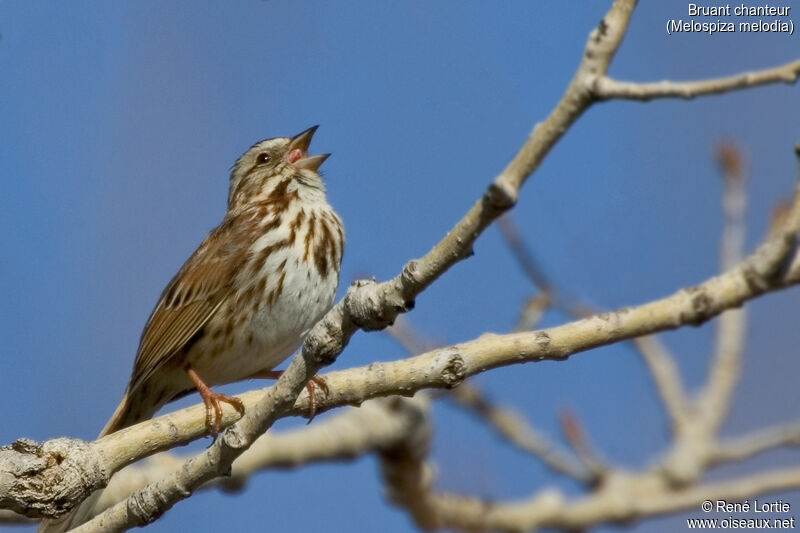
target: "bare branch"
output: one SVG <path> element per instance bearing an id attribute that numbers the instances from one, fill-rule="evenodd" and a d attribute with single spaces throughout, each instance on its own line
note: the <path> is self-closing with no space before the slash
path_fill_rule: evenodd
<path id="1" fill-rule="evenodd" d="M 411 325 L 404 315 L 399 315 L 393 325 L 386 328 L 386 332 L 412 356 L 436 347 L 436 343 L 420 335 Z"/>
<path id="2" fill-rule="evenodd" d="M 564 94 L 554 109 L 543 122 L 536 124 L 526 141 L 509 164 L 494 181 L 491 188 L 497 201 L 502 204 L 512 205 L 516 200 L 518 191 L 522 183 L 539 165 L 552 147 L 568 129 L 596 99 L 593 86 L 596 78 L 605 74 L 626 32 L 633 11 L 638 0 L 615 0 L 607 13 L 594 30 L 590 34 L 585 46 L 582 59 Z"/>
<path id="3" fill-rule="evenodd" d="M 592 472 L 527 422 L 523 417 L 507 406 L 500 406 L 493 403 L 477 388 L 469 384 L 463 384 L 453 390 L 447 399 L 452 400 L 455 404 L 468 409 L 477 415 L 506 440 L 518 448 L 537 457 L 552 470 L 566 474 L 587 484 L 594 483 L 594 477 Z"/>
<path id="4" fill-rule="evenodd" d="M 520 317 L 519 324 L 533 322 L 525 315 L 540 313 L 548 306 L 557 309 L 571 317 L 582 318 L 598 313 L 598 310 L 571 294 L 563 290 L 551 280 L 532 252 L 530 248 L 525 242 L 516 225 L 512 216 L 508 214 L 498 219 L 498 225 L 505 240 L 523 271 L 529 279 L 542 293 L 529 299 Z M 517 330 L 530 329 L 530 327 L 518 327 Z"/>
<path id="5" fill-rule="evenodd" d="M 720 500 L 735 501 L 745 499 L 753 495 L 800 487 L 800 468 L 791 468 L 765 472 L 722 482 L 703 484 L 677 491 L 655 474 L 633 475 L 617 472 L 600 489 L 581 499 L 570 501 L 556 489 L 544 490 L 525 500 L 507 503 L 495 502 L 449 493 L 436 493 L 429 490 L 418 489 L 416 506 L 407 508 L 417 524 L 424 529 L 451 529 L 469 531 L 529 532 L 541 529 L 553 529 L 567 531 L 578 531 L 605 523 L 624 525 L 642 517 L 648 517 L 683 510 L 699 510 L 702 502 Z M 425 515 L 418 516 L 418 509 L 425 509 Z"/>
<path id="6" fill-rule="evenodd" d="M 770 237 L 777 232 L 784 231 L 784 228 L 791 226 L 791 222 L 788 219 L 793 216 L 794 212 L 793 207 L 797 200 L 797 192 L 795 196 L 789 204 L 789 207 L 781 207 L 779 216 L 774 216 L 772 222 L 769 233 Z M 792 277 L 800 275 L 800 256 L 797 256 L 791 261 L 786 269 L 787 277 Z M 800 183 L 800 140 L 795 145 L 794 150 L 796 159 L 798 176 L 797 178 Z"/>
<path id="7" fill-rule="evenodd" d="M 800 74 L 800 59 L 775 67 L 761 70 L 744 72 L 726 77 L 705 80 L 677 82 L 667 80 L 656 82 L 644 83 L 616 80 L 606 76 L 596 78 L 594 89 L 598 99 L 627 99 L 647 101 L 656 98 L 680 98 L 689 99 L 699 96 L 715 94 L 767 84 L 779 82 L 793 84 Z"/>
<path id="8" fill-rule="evenodd" d="M 687 415 L 687 396 L 674 358 L 656 335 L 648 335 L 635 338 L 631 341 L 642 356 L 652 377 L 667 414 L 674 428 L 681 426 L 684 422 Z"/>
<path id="9" fill-rule="evenodd" d="M 768 450 L 786 446 L 800 446 L 800 423 L 793 423 L 770 428 L 759 430 L 746 435 L 718 443 L 711 457 L 712 464 L 743 460 Z"/>
<path id="10" fill-rule="evenodd" d="M 534 329 L 542 318 L 547 310 L 551 307 L 551 301 L 548 293 L 539 292 L 541 293 L 530 297 L 525 301 L 514 326 L 514 331 L 524 331 Z"/>
<path id="11" fill-rule="evenodd" d="M 575 451 L 578 456 L 591 474 L 590 478 L 593 484 L 596 484 L 606 476 L 610 469 L 594 450 L 590 444 L 583 427 L 578 418 L 572 411 L 564 409 L 559 413 L 559 417 L 562 429 L 566 439 Z"/>
<path id="12" fill-rule="evenodd" d="M 530 281 L 544 293 L 558 293 L 557 288 L 553 285 L 543 269 L 538 262 L 525 242 L 511 214 L 509 213 L 498 219 L 498 228 L 523 271 Z M 561 305 L 556 305 L 556 307 L 561 307 Z M 569 313 L 574 315 L 579 313 Z"/>
<path id="13" fill-rule="evenodd" d="M 739 378 L 745 337 L 746 311 L 742 308 L 730 310 L 722 314 L 717 324 L 714 354 L 712 358 L 708 382 L 698 398 L 697 407 L 704 417 L 703 423 L 712 428 L 717 428 L 725 419 L 729 410 L 732 396 Z M 717 156 L 722 173 L 724 225 L 720 253 L 720 264 L 723 272 L 739 261 L 744 256 L 745 237 L 745 209 L 746 205 L 745 176 L 740 149 L 731 144 L 725 143 L 719 146 Z"/>
<path id="14" fill-rule="evenodd" d="M 283 432 L 265 434 L 234 462 L 230 477 L 218 479 L 202 486 L 203 490 L 219 487 L 225 490 L 241 490 L 252 476 L 263 470 L 279 468 L 294 468 L 324 461 L 345 461 L 370 453 L 381 453 L 404 445 L 427 418 L 427 399 L 425 395 L 419 395 L 413 400 L 384 399 L 367 402 L 359 409 L 350 409 L 313 425 Z M 132 465 L 118 472 L 89 509 L 81 509 L 88 516 L 93 516 L 126 499 L 131 493 L 159 480 L 182 465 L 188 458 L 165 453 L 156 455 L 140 465 Z"/>
<path id="15" fill-rule="evenodd" d="M 530 329 L 528 325 L 537 320 L 543 311 L 542 307 L 549 305 L 570 316 L 584 318 L 601 312 L 588 304 L 562 290 L 551 281 L 520 234 L 510 215 L 506 215 L 498 221 L 503 236 L 529 279 L 543 292 L 529 299 L 523 309 L 515 331 Z M 674 359 L 664 345 L 654 336 L 632 338 L 632 344 L 642 356 L 652 376 L 673 426 L 682 424 L 686 409 L 686 395 Z"/>
<path id="16" fill-rule="evenodd" d="M 431 445 L 432 427 L 429 420 L 426 416 L 408 432 L 407 439 L 392 447 L 386 447 L 379 455 L 382 475 L 388 499 L 409 510 L 417 520 L 429 527 L 435 524 L 436 517 L 433 510 L 427 506 L 425 495 L 429 489 L 432 478 L 432 471 L 424 460 L 428 453 Z M 396 409 L 408 409 L 412 407 L 409 401 L 396 398 Z"/>

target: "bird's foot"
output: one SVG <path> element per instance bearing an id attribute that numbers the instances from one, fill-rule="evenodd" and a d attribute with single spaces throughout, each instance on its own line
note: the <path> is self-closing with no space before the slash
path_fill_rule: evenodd
<path id="1" fill-rule="evenodd" d="M 308 422 L 309 424 L 316 414 L 317 404 L 317 387 L 323 391 L 325 396 L 328 396 L 330 391 L 326 381 L 323 377 L 315 375 L 305 384 L 309 395 L 309 403 Z M 255 373 L 249 377 L 254 378 L 279 379 L 284 371 L 268 370 L 264 370 Z"/>
<path id="2" fill-rule="evenodd" d="M 242 415 L 244 415 L 245 409 L 241 400 L 237 397 L 215 392 L 207 385 L 206 385 L 195 371 L 189 367 L 186 370 L 190 378 L 195 385 L 203 400 L 206 411 L 206 427 L 214 437 L 220 432 L 222 424 L 223 412 L 220 402 L 225 402 L 233 407 Z"/>

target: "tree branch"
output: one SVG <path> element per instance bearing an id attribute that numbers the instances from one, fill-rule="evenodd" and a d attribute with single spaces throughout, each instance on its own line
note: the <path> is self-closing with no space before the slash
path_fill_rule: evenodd
<path id="1" fill-rule="evenodd" d="M 753 495 L 800 487 L 800 468 L 770 471 L 721 482 L 701 484 L 690 488 L 676 490 L 655 474 L 635 475 L 616 472 L 603 487 L 584 498 L 570 501 L 556 489 L 546 489 L 525 500 L 506 503 L 495 502 L 449 493 L 433 493 L 423 479 L 405 490 L 414 494 L 418 500 L 413 508 L 407 507 L 418 526 L 424 529 L 452 529 L 466 531 L 528 532 L 543 529 L 553 529 L 565 531 L 578 531 L 605 523 L 625 525 L 636 519 L 690 509 L 699 512 L 701 503 L 707 500 L 741 500 Z M 424 466 L 416 465 L 416 471 L 423 470 Z M 425 514 L 419 513 L 418 509 L 423 509 Z"/>
<path id="2" fill-rule="evenodd" d="M 232 491 L 243 489 L 251 477 L 264 470 L 279 468 L 294 468 L 318 462 L 341 461 L 353 459 L 369 453 L 380 453 L 405 445 L 419 428 L 428 424 L 428 401 L 426 395 L 419 395 L 413 400 L 402 400 L 397 397 L 366 402 L 358 409 L 350 409 L 313 425 L 277 433 L 267 433 L 261 437 L 233 463 L 230 477 L 217 479 L 202 486 L 201 490 L 216 488 Z M 152 457 L 140 465 L 131 465 L 116 474 L 98 498 L 82 511 L 86 516 L 93 516 L 128 498 L 131 493 L 159 480 L 181 466 L 188 458 L 165 453 Z"/>
<path id="3" fill-rule="evenodd" d="M 644 83 L 616 80 L 607 76 L 598 77 L 595 81 L 594 90 L 596 97 L 601 100 L 614 99 L 626 99 L 646 101 L 656 98 L 680 98 L 689 99 L 699 96 L 715 94 L 767 84 L 779 82 L 794 84 L 800 74 L 800 59 L 775 67 L 761 70 L 745 72 L 725 77 L 705 80 L 677 82 L 665 80 L 657 82 Z"/>
<path id="4" fill-rule="evenodd" d="M 758 430 L 746 435 L 718 443 L 711 455 L 710 460 L 712 464 L 718 464 L 746 459 L 765 451 L 785 446 L 800 446 L 800 423 L 792 423 L 770 428 Z"/>
<path id="5" fill-rule="evenodd" d="M 746 311 L 742 308 L 731 310 L 722 314 L 717 324 L 714 353 L 712 358 L 708 383 L 697 399 L 697 409 L 702 411 L 705 419 L 703 423 L 713 430 L 717 429 L 725 419 L 729 410 L 732 396 L 739 378 L 745 339 Z M 745 236 L 746 180 L 740 151 L 734 145 L 724 144 L 719 147 L 717 156 L 722 173 L 723 192 L 722 197 L 724 221 L 720 253 L 720 270 L 725 271 L 740 260 L 744 254 Z"/>
<path id="6" fill-rule="evenodd" d="M 600 311 L 563 290 L 551 281 L 529 248 L 525 243 L 509 214 L 497 221 L 503 236 L 521 267 L 533 284 L 537 286 L 542 293 L 531 298 L 526 302 L 517 324 L 517 331 L 527 330 L 533 318 L 537 320 L 548 306 L 575 318 L 584 318 L 601 313 Z M 667 349 L 656 336 L 635 337 L 630 342 L 642 356 L 653 378 L 666 410 L 674 426 L 680 425 L 685 415 L 687 399 L 674 359 Z"/>
<path id="7" fill-rule="evenodd" d="M 638 0 L 615 0 L 607 13 L 590 35 L 585 46 L 581 61 L 564 94 L 553 110 L 543 122 L 536 124 L 525 143 L 504 170 L 494 181 L 491 188 L 499 205 L 510 205 L 516 202 L 518 190 L 523 182 L 539 165 L 552 147 L 568 129 L 596 99 L 594 85 L 597 78 L 604 75 L 626 32 L 633 11 Z"/>
<path id="8" fill-rule="evenodd" d="M 587 484 L 594 482 L 594 477 L 591 471 L 578 461 L 571 455 L 534 428 L 520 415 L 510 408 L 497 405 L 489 400 L 475 387 L 466 383 L 455 388 L 447 398 L 456 404 L 469 410 L 483 420 L 502 437 L 517 448 L 537 457 L 548 467 L 553 470 L 567 475 Z"/>

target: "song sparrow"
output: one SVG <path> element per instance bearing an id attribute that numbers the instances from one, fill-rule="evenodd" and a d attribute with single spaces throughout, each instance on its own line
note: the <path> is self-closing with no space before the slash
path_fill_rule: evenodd
<path id="1" fill-rule="evenodd" d="M 227 211 L 220 225 L 214 228 L 165 288 L 144 329 L 128 386 L 121 402 L 103 430 L 101 436 L 149 418 L 164 404 L 197 389 L 205 401 L 208 423 L 215 434 L 220 429 L 221 401 L 244 410 L 239 399 L 211 391 L 210 386 L 267 374 L 296 349 L 311 326 L 330 308 L 336 291 L 344 242 L 343 224 L 326 199 L 325 188 L 317 169 L 330 154 L 308 155 L 307 150 L 317 125 L 291 138 L 281 137 L 259 141 L 244 153 L 232 166 Z"/>
<path id="2" fill-rule="evenodd" d="M 272 369 L 296 349 L 311 326 L 330 308 L 336 291 L 344 242 L 342 221 L 327 202 L 323 182 L 317 170 L 330 154 L 308 155 L 307 150 L 317 125 L 291 138 L 274 138 L 257 142 L 236 161 L 231 172 L 227 211 L 220 225 L 214 228 L 165 288 L 144 329 L 128 387 L 117 409 L 101 433 L 101 437 L 151 417 L 162 405 L 197 388 L 206 404 L 206 421 L 214 433 L 219 431 L 221 414 L 219 402 L 227 402 L 242 410 L 240 400 L 213 391 L 208 387 L 254 376 L 273 374 Z M 82 523 L 102 491 L 96 491 L 87 501 L 59 519 L 42 521 L 38 532 L 64 531 Z"/>

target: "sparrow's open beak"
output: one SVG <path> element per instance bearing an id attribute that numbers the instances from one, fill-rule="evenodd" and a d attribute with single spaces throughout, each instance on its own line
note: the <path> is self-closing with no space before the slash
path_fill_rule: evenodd
<path id="1" fill-rule="evenodd" d="M 321 165 L 331 154 L 324 154 L 308 155 L 308 148 L 314 133 L 317 129 L 319 125 L 315 125 L 293 137 L 289 145 L 286 158 L 297 168 L 302 169 L 308 169 L 316 172 Z"/>

